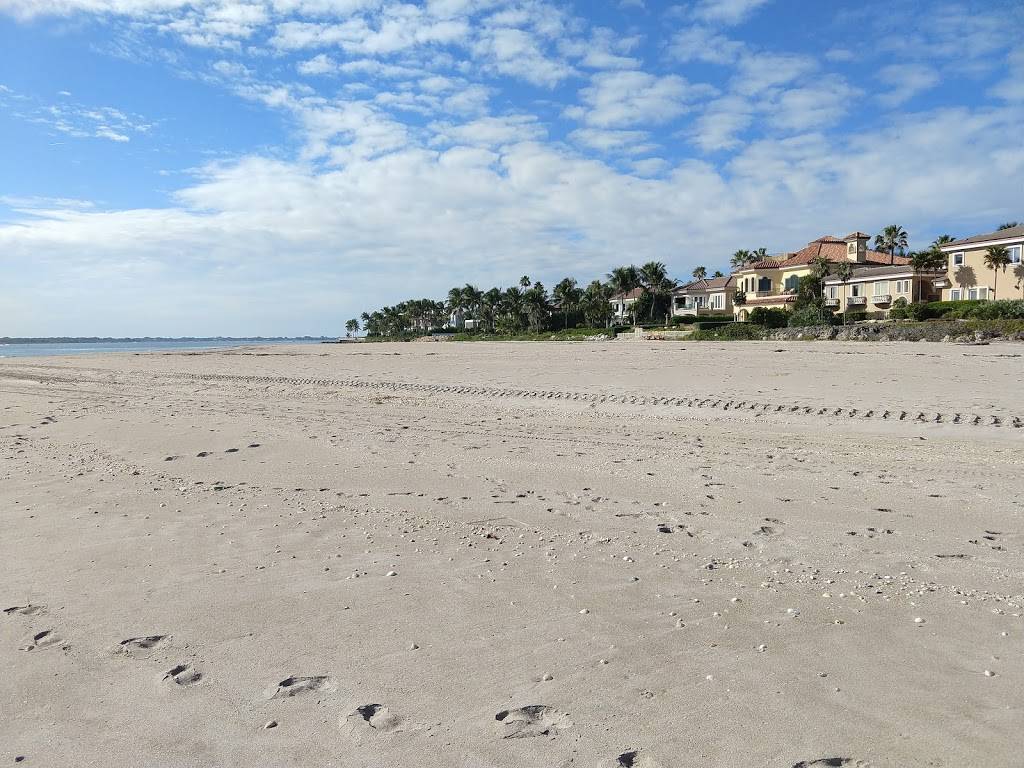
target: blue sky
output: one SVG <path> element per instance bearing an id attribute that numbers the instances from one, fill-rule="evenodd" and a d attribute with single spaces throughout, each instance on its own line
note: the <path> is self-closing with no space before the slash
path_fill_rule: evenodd
<path id="1" fill-rule="evenodd" d="M 815 237 L 902 224 L 917 247 L 944 233 L 967 236 L 1024 216 L 1024 50 L 1015 31 L 1024 25 L 1024 6 L 1015 0 L 867 1 L 732 0 L 568 2 L 550 0 L 0 0 L 0 335 L 337 334 L 348 317 L 407 297 L 442 297 L 453 284 L 509 285 L 525 273 L 550 284 L 567 275 L 586 281 L 622 263 L 662 260 L 681 278 L 698 265 L 723 269 L 736 249 L 796 250 Z"/>

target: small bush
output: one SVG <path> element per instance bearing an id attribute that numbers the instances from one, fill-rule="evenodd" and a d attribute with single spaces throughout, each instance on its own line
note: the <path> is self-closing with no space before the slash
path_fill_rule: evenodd
<path id="1" fill-rule="evenodd" d="M 699 322 L 694 323 L 695 330 L 710 330 L 735 323 L 732 319 L 723 319 L 721 320 L 702 320 Z"/>
<path id="2" fill-rule="evenodd" d="M 748 323 L 732 323 L 711 328 L 695 330 L 689 338 L 695 340 L 708 341 L 764 340 L 766 331 L 764 327 Z"/>
<path id="3" fill-rule="evenodd" d="M 846 312 L 846 323 L 852 323 L 863 322 L 869 319 L 869 313 L 865 311 L 859 311 L 855 312 Z"/>
<path id="4" fill-rule="evenodd" d="M 788 327 L 798 327 L 828 325 L 835 325 L 838 319 L 832 311 L 828 310 L 820 310 L 816 305 L 807 305 L 790 313 L 788 317 Z"/>
<path id="5" fill-rule="evenodd" d="M 767 328 L 778 328 L 787 327 L 790 313 L 781 308 L 755 307 L 751 312 L 749 318 L 750 323 Z"/>
<path id="6" fill-rule="evenodd" d="M 948 313 L 948 317 L 964 319 L 1024 319 L 1024 300 L 999 300 L 997 301 L 989 301 L 969 302 L 969 306 L 956 307 Z"/>

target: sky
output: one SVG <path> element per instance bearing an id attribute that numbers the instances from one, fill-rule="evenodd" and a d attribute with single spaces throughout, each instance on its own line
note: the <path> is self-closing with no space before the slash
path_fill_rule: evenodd
<path id="1" fill-rule="evenodd" d="M 1024 50 L 1016 33 L 1024 24 L 1020 0 L 690 0 L 682 3 L 645 0 L 0 0 L 0 336 L 341 334 L 347 318 L 407 298 L 443 298 L 452 285 L 508 286 L 525 274 L 550 286 L 567 275 L 586 283 L 621 264 L 664 261 L 673 277 L 684 278 L 698 265 L 723 270 L 739 248 L 795 251 L 818 236 L 902 225 L 919 248 L 941 234 L 974 235 L 1024 216 Z"/>

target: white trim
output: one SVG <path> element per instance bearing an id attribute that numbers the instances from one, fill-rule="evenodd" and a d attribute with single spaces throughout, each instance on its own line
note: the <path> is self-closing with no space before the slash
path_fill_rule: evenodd
<path id="1" fill-rule="evenodd" d="M 950 289 L 950 301 L 957 301 L 962 300 L 962 289 Z"/>
<path id="2" fill-rule="evenodd" d="M 1024 236 L 1018 235 L 1013 237 L 966 243 L 963 242 L 944 245 L 939 247 L 939 250 L 946 253 L 963 250 L 980 250 L 995 245 L 1006 245 L 1024 242 Z"/>
<path id="3" fill-rule="evenodd" d="M 1020 264 L 1022 261 L 1022 254 L 1024 254 L 1024 245 L 1015 245 L 1007 247 L 1011 254 L 1011 264 Z M 1016 261 L 1012 261 L 1012 255 L 1015 250 L 1016 252 Z"/>
<path id="4" fill-rule="evenodd" d="M 958 251 L 956 252 L 952 252 L 950 262 L 951 267 L 963 266 L 965 262 L 966 256 L 966 251 Z M 957 257 L 961 258 L 960 259 L 959 263 L 957 263 Z"/>

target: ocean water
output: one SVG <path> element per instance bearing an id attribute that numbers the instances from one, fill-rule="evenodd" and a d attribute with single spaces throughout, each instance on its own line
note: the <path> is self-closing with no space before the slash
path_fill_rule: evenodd
<path id="1" fill-rule="evenodd" d="M 183 350 L 203 350 L 255 345 L 304 344 L 319 344 L 320 340 L 307 339 L 228 339 L 206 340 L 161 340 L 145 339 L 122 341 L 75 342 L 71 341 L 27 343 L 0 343 L 0 358 L 17 357 L 25 357 L 122 352 L 132 353 Z"/>

